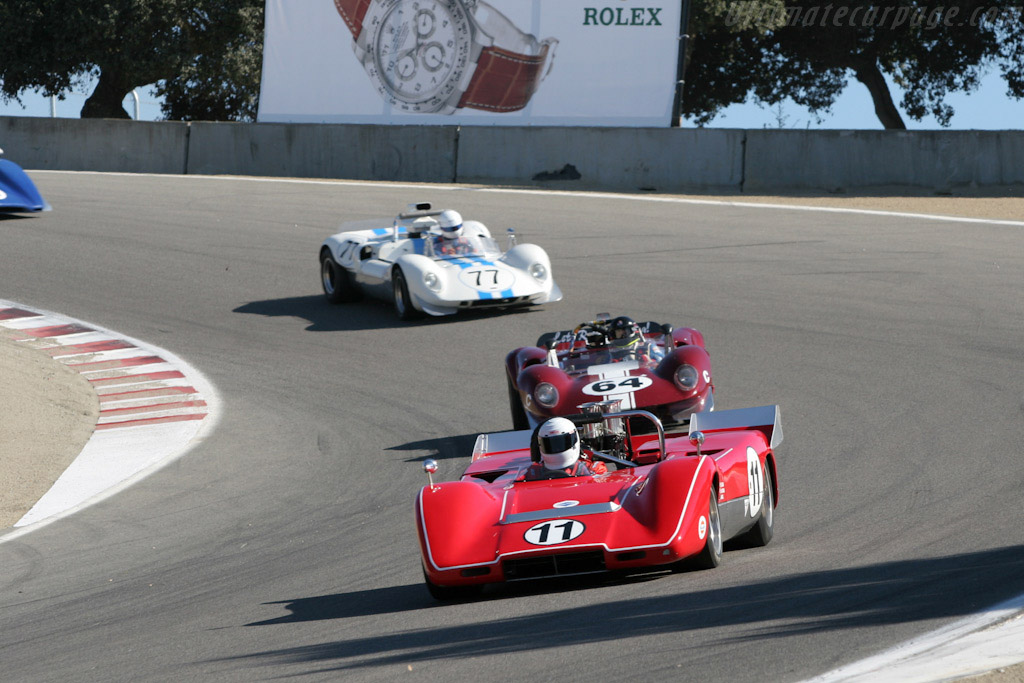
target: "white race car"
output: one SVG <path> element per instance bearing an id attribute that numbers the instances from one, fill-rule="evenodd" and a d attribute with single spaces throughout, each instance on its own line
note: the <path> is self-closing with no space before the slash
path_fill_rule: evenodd
<path id="1" fill-rule="evenodd" d="M 429 203 L 415 203 L 394 219 L 378 219 L 341 224 L 342 231 L 327 238 L 319 250 L 321 281 L 326 298 L 332 303 L 353 302 L 365 295 L 392 301 L 399 319 L 408 320 L 426 313 L 434 316 L 451 315 L 461 310 L 491 307 L 514 307 L 560 301 L 563 294 L 552 278 L 549 257 L 542 248 L 533 244 L 516 244 L 515 232 L 509 230 L 507 251 L 503 253 L 483 223 L 470 220 L 463 221 L 457 212 L 433 210 Z"/>

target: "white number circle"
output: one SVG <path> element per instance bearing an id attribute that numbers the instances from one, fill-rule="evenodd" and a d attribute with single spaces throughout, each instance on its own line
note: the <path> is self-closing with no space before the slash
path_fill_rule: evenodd
<path id="1" fill-rule="evenodd" d="M 748 488 L 747 508 L 749 516 L 754 517 L 759 513 L 764 500 L 765 493 L 764 488 L 764 477 L 762 473 L 762 467 L 757 453 L 754 448 L 748 447 L 746 452 L 747 458 Z"/>
<path id="2" fill-rule="evenodd" d="M 492 267 L 483 266 L 462 270 L 459 274 L 459 281 L 466 286 L 483 292 L 496 292 L 511 289 L 515 282 L 515 277 L 510 271 Z"/>
<path id="3" fill-rule="evenodd" d="M 600 380 L 589 383 L 583 387 L 582 392 L 587 395 L 594 396 L 615 395 L 632 393 L 648 387 L 653 384 L 653 380 L 646 376 L 631 376 L 627 377 Z"/>
<path id="4" fill-rule="evenodd" d="M 582 522 L 572 519 L 556 519 L 542 522 L 535 525 L 525 532 L 524 539 L 530 544 L 542 546 L 556 545 L 570 541 L 580 536 L 585 530 L 585 526 Z"/>

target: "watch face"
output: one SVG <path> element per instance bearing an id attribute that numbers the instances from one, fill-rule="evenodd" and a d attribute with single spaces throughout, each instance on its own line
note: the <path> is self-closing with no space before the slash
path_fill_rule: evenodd
<path id="1" fill-rule="evenodd" d="M 453 96 L 467 69 L 470 51 L 471 34 L 467 15 L 459 0 L 383 0 L 371 5 L 364 20 L 364 29 L 368 29 L 367 59 L 364 64 L 370 77 L 383 99 L 402 111 L 429 113 L 454 106 Z"/>

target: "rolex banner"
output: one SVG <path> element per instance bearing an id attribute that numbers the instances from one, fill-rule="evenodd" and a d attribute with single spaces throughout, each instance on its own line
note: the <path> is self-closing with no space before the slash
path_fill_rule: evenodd
<path id="1" fill-rule="evenodd" d="M 681 3 L 665 0 L 282 0 L 267 0 L 263 71 L 258 120 L 262 122 L 300 122 L 469 125 L 669 126 L 675 87 Z"/>

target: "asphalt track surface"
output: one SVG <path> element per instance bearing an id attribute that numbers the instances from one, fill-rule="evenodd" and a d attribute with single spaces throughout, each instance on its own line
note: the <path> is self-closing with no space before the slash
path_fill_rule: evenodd
<path id="1" fill-rule="evenodd" d="M 137 485 L 88 509 L 0 546 L 0 658 L 4 680 L 396 680 L 799 680 L 869 655 L 1024 591 L 1024 464 L 1020 446 L 1024 408 L 1024 233 L 1014 226 L 458 189 L 315 184 L 179 177 L 36 174 L 37 184 L 56 210 L 41 216 L 0 219 L 0 296 L 88 320 L 167 348 L 195 365 L 218 387 L 223 403 L 220 424 L 206 442 Z M 704 331 L 712 357 L 719 409 L 780 403 L 786 439 L 778 450 L 782 494 L 769 547 L 728 552 L 717 570 L 616 579 L 577 579 L 492 590 L 477 602 L 434 603 L 422 585 L 412 508 L 424 456 L 437 457 L 445 480 L 459 474 L 477 433 L 510 428 L 501 363 L 506 350 L 603 311 L 694 326 Z M 456 208 L 501 233 L 510 224 L 547 249 L 566 300 L 527 312 L 400 323 L 383 303 L 329 307 L 320 296 L 316 258 L 319 243 L 341 220 L 388 216 L 417 199 Z"/>

